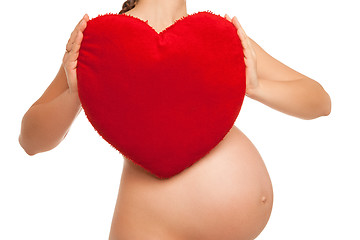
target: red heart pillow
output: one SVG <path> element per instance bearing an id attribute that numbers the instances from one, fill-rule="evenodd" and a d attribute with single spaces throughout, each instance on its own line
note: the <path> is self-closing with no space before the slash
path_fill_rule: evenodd
<path id="1" fill-rule="evenodd" d="M 189 167 L 203 157 L 221 141 L 232 127 L 240 111 L 245 94 L 246 85 L 244 57 L 242 45 L 234 25 L 224 18 L 209 11 L 204 11 L 188 15 L 176 21 L 159 34 L 147 22 L 129 15 L 109 14 L 101 15 L 88 21 L 79 52 L 77 67 L 78 87 L 79 97 L 86 116 L 95 129 L 106 141 L 123 155 L 150 172 L 160 178 L 169 178 Z"/>

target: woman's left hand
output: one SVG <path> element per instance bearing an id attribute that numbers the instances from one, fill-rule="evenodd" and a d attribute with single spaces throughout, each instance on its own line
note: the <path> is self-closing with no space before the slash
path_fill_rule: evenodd
<path id="1" fill-rule="evenodd" d="M 236 28 L 243 47 L 244 56 L 244 60 L 246 67 L 246 95 L 248 96 L 250 91 L 254 91 L 259 85 L 257 74 L 257 65 L 256 54 L 250 41 L 245 32 L 241 26 L 236 16 L 235 15 L 232 19 L 226 14 L 225 13 L 225 18 L 231 22 L 233 23 Z"/>

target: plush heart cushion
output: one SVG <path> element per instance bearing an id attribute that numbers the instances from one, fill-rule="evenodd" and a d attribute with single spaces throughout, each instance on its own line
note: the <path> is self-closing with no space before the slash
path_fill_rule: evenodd
<path id="1" fill-rule="evenodd" d="M 133 16 L 108 13 L 89 20 L 85 29 L 79 53 L 77 67 L 78 89 L 79 97 L 86 116 L 99 135 L 124 156 L 161 179 L 169 178 L 188 168 L 203 157 L 221 141 L 232 127 L 240 111 L 245 94 L 246 83 L 244 58 L 242 45 L 234 25 L 223 17 L 207 10 L 182 17 L 158 34 L 147 22 Z"/>

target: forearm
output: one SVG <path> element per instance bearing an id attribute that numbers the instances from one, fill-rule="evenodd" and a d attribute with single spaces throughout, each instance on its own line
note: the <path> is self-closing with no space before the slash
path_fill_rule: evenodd
<path id="1" fill-rule="evenodd" d="M 58 145 L 63 140 L 73 121 L 81 110 L 81 105 L 77 95 L 77 93 L 70 93 L 68 89 L 50 102 L 33 105 L 25 114 L 22 120 L 21 127 L 21 132 L 19 138 L 20 144 L 29 155 L 33 155 L 37 153 L 47 151 L 52 149 Z"/>
<path id="2" fill-rule="evenodd" d="M 283 113 L 304 119 L 312 119 L 330 114 L 331 109 L 331 101 L 329 96 L 319 83 L 311 79 L 305 79 L 289 81 L 276 81 L 259 79 L 259 87 L 254 90 L 249 92 L 247 96 Z"/>

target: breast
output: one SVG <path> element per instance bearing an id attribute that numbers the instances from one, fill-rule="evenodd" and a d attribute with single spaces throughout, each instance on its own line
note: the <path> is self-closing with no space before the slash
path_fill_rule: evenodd
<path id="1" fill-rule="evenodd" d="M 270 217 L 273 203 L 273 191 L 271 181 L 265 165 L 257 149 L 247 137 L 234 125 L 222 141 L 204 157 L 187 169 L 169 179 L 159 179 L 131 161 L 125 158 L 121 181 L 110 233 L 110 240 L 123 239 L 153 239 L 176 239 L 205 239 L 250 240 L 259 235 L 266 225 Z"/>

